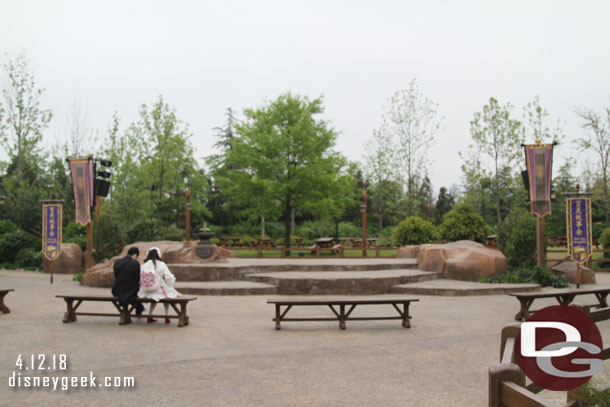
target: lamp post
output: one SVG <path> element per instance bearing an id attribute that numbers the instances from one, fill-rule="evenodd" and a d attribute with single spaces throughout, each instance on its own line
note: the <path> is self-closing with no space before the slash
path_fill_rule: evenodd
<path id="1" fill-rule="evenodd" d="M 190 190 L 186 190 L 186 205 L 185 218 L 185 222 L 186 242 L 190 241 L 190 219 L 192 204 L 190 201 Z"/>
<path id="2" fill-rule="evenodd" d="M 360 207 L 363 218 L 362 219 L 363 237 L 362 244 L 363 250 L 362 248 L 362 253 L 363 257 L 367 257 L 367 241 L 366 243 L 367 236 L 366 231 L 367 209 L 367 196 L 366 191 L 363 191 L 363 202 Z"/>

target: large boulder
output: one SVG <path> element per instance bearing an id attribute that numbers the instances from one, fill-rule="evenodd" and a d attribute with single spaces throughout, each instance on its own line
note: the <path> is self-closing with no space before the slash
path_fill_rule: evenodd
<path id="1" fill-rule="evenodd" d="M 497 274 L 501 274 L 507 272 L 507 264 L 505 256 L 499 251 L 495 249 L 490 249 L 479 243 L 470 241 L 459 241 L 443 244 L 425 244 L 420 246 L 418 258 L 418 266 L 421 270 L 442 272 L 445 278 L 472 281 L 476 281 L 483 277 L 488 277 Z"/>
<path id="2" fill-rule="evenodd" d="M 571 261 L 561 263 L 555 266 L 551 269 L 555 274 L 559 275 L 563 274 L 566 278 L 568 282 L 573 284 L 577 284 L 577 263 Z M 596 278 L 595 271 L 587 267 L 581 265 L 580 268 L 581 284 L 596 284 Z"/>
<path id="3" fill-rule="evenodd" d="M 420 245 L 420 249 L 418 255 L 418 268 L 427 271 L 431 271 L 444 272 L 446 262 L 447 258 L 446 252 L 443 245 L 428 244 Z"/>
<path id="4" fill-rule="evenodd" d="M 500 251 L 484 247 L 464 247 L 462 248 L 456 248 L 448 250 L 448 257 L 444 274 L 446 278 L 459 280 L 476 281 L 483 277 L 490 277 L 496 274 L 501 274 L 507 272 L 507 262 L 506 258 Z"/>
<path id="5" fill-rule="evenodd" d="M 420 247 L 419 245 L 410 245 L 399 248 L 397 252 L 397 258 L 418 258 Z"/>
<path id="6" fill-rule="evenodd" d="M 54 263 L 53 270 L 54 273 L 63 274 L 78 274 L 83 266 L 83 252 L 79 245 L 72 243 L 61 243 L 61 253 Z M 43 256 L 43 271 L 50 274 L 50 261 Z"/>
<path id="7" fill-rule="evenodd" d="M 234 252 L 214 245 L 197 245 L 197 242 L 187 242 L 159 241 L 157 242 L 140 242 L 134 243 L 125 247 L 120 255 L 90 268 L 85 272 L 81 280 L 82 285 L 98 287 L 112 287 L 114 280 L 113 266 L 115 261 L 120 258 L 126 256 L 129 248 L 136 246 L 139 250 L 140 254 L 137 260 L 141 263 L 145 260 L 147 251 L 153 247 L 157 247 L 161 252 L 162 260 L 166 262 L 171 269 L 171 264 L 191 264 L 218 263 L 227 262 L 226 257 L 235 257 Z M 198 250 L 206 258 L 203 258 L 196 254 Z"/>

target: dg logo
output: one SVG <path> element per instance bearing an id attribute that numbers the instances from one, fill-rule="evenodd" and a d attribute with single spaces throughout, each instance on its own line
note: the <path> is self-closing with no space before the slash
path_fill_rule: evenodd
<path id="1" fill-rule="evenodd" d="M 603 371 L 602 352 L 603 348 L 601 335 L 595 323 L 583 312 L 572 307 L 564 306 L 551 306 L 534 313 L 528 320 L 521 325 L 521 331 L 515 343 L 520 365 L 527 377 L 533 382 L 545 389 L 557 391 L 566 391 L 579 387 L 587 381 L 594 375 Z"/>

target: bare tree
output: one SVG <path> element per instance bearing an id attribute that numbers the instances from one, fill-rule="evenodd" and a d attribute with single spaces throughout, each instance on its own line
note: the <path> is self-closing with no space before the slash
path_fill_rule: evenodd
<path id="1" fill-rule="evenodd" d="M 429 150 L 433 143 L 435 135 L 440 129 L 443 118 L 438 116 L 438 105 L 427 98 L 421 93 L 415 79 L 410 84 L 408 89 L 398 91 L 389 99 L 382 116 L 383 123 L 378 132 L 396 143 L 398 161 L 404 170 L 404 180 L 406 184 L 407 199 L 414 200 L 428 167 L 430 161 L 428 155 Z"/>
<path id="2" fill-rule="evenodd" d="M 575 141 L 581 151 L 590 150 L 595 152 L 598 157 L 598 163 L 602 173 L 605 214 L 605 220 L 606 224 L 610 224 L 610 218 L 608 188 L 608 167 L 610 160 L 610 108 L 605 108 L 601 115 L 589 108 L 576 108 L 575 112 L 582 121 L 581 127 L 586 130 L 585 135 Z"/>

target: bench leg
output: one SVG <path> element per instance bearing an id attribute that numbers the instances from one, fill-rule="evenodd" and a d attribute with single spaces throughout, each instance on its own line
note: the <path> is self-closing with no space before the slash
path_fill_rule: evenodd
<path id="1" fill-rule="evenodd" d="M 67 306 L 67 310 L 64 315 L 63 322 L 64 323 L 75 322 L 77 319 L 75 313 L 75 308 L 73 304 L 74 300 L 70 299 L 65 299 L 66 304 Z"/>
<path id="2" fill-rule="evenodd" d="M 187 302 L 181 302 L 180 305 L 180 309 L 178 327 L 183 327 L 189 324 L 189 322 L 187 314 Z"/>
<path id="3" fill-rule="evenodd" d="M 403 304 L 403 309 L 402 318 L 403 316 L 402 326 L 405 328 L 410 328 L 411 324 L 410 326 L 409 306 L 410 304 L 411 303 L 407 302 Z"/>
<path id="4" fill-rule="evenodd" d="M 280 306 L 279 304 L 275 304 L 276 317 L 275 318 L 275 329 L 277 330 L 281 330 L 281 322 L 280 324 L 281 317 Z"/>
<path id="5" fill-rule="evenodd" d="M 603 308 L 608 307 L 607 301 L 607 297 L 608 293 L 597 293 L 595 294 L 598 300 L 599 304 L 598 308 Z"/>
<path id="6" fill-rule="evenodd" d="M 339 323 L 339 325 L 340 329 L 345 330 L 346 328 L 346 323 L 345 306 L 344 304 L 340 304 Z"/>
<path id="7" fill-rule="evenodd" d="M 7 291 L 0 296 L 0 310 L 4 313 L 10 313 L 10 309 L 5 305 L 4 300 L 5 295 L 6 297 Z"/>
<path id="8" fill-rule="evenodd" d="M 520 304 L 520 308 L 519 312 L 515 315 L 515 320 L 520 321 L 527 319 L 529 315 L 529 309 L 533 303 L 534 299 L 520 299 L 519 297 Z"/>
<path id="9" fill-rule="evenodd" d="M 129 305 L 128 305 L 124 307 L 119 307 L 120 311 L 120 318 L 119 325 L 124 325 L 133 323 L 132 322 L 130 312 Z"/>

